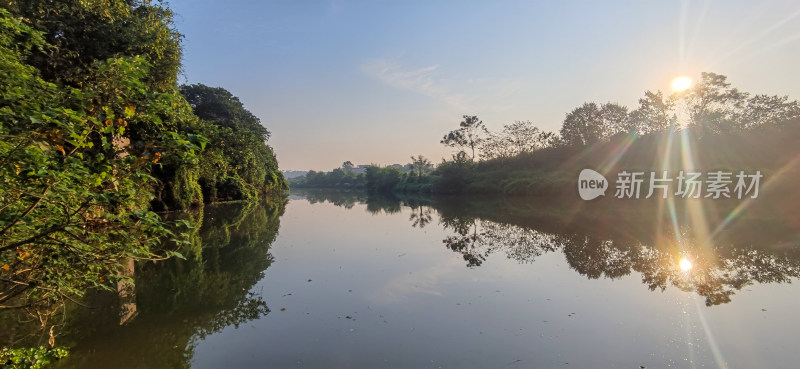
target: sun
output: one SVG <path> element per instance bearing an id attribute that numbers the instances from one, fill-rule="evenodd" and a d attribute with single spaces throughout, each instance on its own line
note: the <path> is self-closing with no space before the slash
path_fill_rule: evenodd
<path id="1" fill-rule="evenodd" d="M 682 258 L 679 262 L 679 268 L 685 272 L 689 271 L 692 267 L 692 263 L 686 258 Z"/>
<path id="2" fill-rule="evenodd" d="M 692 79 L 686 76 L 681 76 L 674 78 L 671 83 L 671 86 L 674 92 L 681 92 L 686 90 L 691 87 L 692 83 Z"/>

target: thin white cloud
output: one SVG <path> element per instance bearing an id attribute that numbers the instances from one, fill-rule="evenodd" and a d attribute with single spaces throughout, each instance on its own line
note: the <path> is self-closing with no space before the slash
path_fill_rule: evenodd
<path id="1" fill-rule="evenodd" d="M 404 302 L 415 295 L 420 294 L 443 297 L 442 287 L 444 284 L 451 283 L 459 271 L 463 270 L 463 262 L 456 258 L 448 258 L 441 261 L 436 264 L 416 271 L 412 274 L 400 274 L 388 281 L 383 285 L 370 292 L 367 297 L 373 304 L 380 305 L 389 305 Z"/>
<path id="2" fill-rule="evenodd" d="M 393 61 L 380 59 L 369 61 L 361 65 L 362 72 L 392 87 L 407 90 L 433 98 L 454 108 L 464 111 L 469 111 L 464 95 L 454 93 L 449 90 L 439 81 L 435 79 L 435 75 L 440 66 L 436 65 L 411 70 L 404 68 L 400 63 Z"/>

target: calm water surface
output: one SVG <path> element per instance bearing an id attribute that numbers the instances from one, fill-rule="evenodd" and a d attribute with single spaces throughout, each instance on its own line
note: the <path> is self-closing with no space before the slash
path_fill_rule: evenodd
<path id="1" fill-rule="evenodd" d="M 800 273 L 800 247 L 797 218 L 772 210 L 723 221 L 736 204 L 680 203 L 671 213 L 657 204 L 615 206 L 600 201 L 591 207 L 561 200 L 511 199 L 368 199 L 363 195 L 313 192 L 292 195 L 287 202 L 246 208 L 231 205 L 207 207 L 194 249 L 185 259 L 137 266 L 135 296 L 97 295 L 92 303 L 98 308 L 77 313 L 69 322 L 72 332 L 61 342 L 75 345 L 71 357 L 57 365 L 63 368 L 631 368 L 717 368 L 796 367 L 798 359 L 800 291 L 793 282 Z"/>

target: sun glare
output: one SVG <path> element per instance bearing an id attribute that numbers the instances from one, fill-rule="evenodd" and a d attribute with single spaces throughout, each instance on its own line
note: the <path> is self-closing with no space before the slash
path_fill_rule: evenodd
<path id="1" fill-rule="evenodd" d="M 686 76 L 680 76 L 672 80 L 671 85 L 673 91 L 678 92 L 684 91 L 691 87 L 692 83 L 692 79 Z"/>
<path id="2" fill-rule="evenodd" d="M 690 270 L 692 268 L 692 264 L 688 259 L 684 258 L 682 258 L 679 262 L 679 266 L 681 270 L 686 271 Z"/>

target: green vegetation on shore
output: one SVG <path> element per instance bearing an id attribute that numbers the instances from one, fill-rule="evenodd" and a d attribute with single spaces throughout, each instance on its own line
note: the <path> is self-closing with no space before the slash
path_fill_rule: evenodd
<path id="1" fill-rule="evenodd" d="M 558 134 L 542 131 L 528 122 L 517 122 L 496 133 L 487 131 L 476 117 L 465 116 L 459 128 L 445 136 L 441 143 L 460 149 L 450 160 L 444 160 L 431 175 L 431 193 L 489 193 L 523 195 L 575 195 L 577 175 L 582 169 L 589 168 L 600 171 L 613 181 L 621 170 L 660 171 L 700 170 L 760 171 L 768 178 L 783 170 L 789 177 L 798 175 L 798 166 L 793 161 L 800 150 L 795 143 L 800 137 L 800 103 L 781 96 L 751 95 L 732 87 L 726 77 L 712 73 L 703 73 L 703 79 L 690 89 L 665 97 L 662 92 L 647 91 L 635 110 L 613 103 L 600 104 L 586 103 L 568 113 Z M 474 147 L 479 154 L 469 155 Z"/>
<path id="2" fill-rule="evenodd" d="M 39 318 L 45 331 L 55 326 L 47 320 L 63 302 L 79 299 L 89 288 L 114 289 L 128 261 L 166 258 L 179 253 L 157 248 L 167 238 L 182 244 L 188 242 L 182 233 L 193 224 L 187 220 L 168 226 L 153 210 L 182 210 L 217 200 L 256 200 L 261 194 L 288 189 L 271 148 L 266 143 L 269 132 L 226 90 L 198 85 L 178 87 L 181 58 L 181 36 L 174 28 L 171 11 L 159 1 L 57 1 L 33 0 L 0 4 L 0 164 L 0 309 L 20 308 Z"/>
<path id="3" fill-rule="evenodd" d="M 500 132 L 490 132 L 478 117 L 465 115 L 458 128 L 446 134 L 440 142 L 456 150 L 452 157 L 439 163 L 434 170 L 417 173 L 411 170 L 403 171 L 393 167 L 370 166 L 367 172 L 344 186 L 338 181 L 313 180 L 308 176 L 294 180 L 298 185 L 307 187 L 350 188 L 355 184 L 360 188 L 376 192 L 458 194 L 467 193 L 548 196 L 575 196 L 577 176 L 583 168 L 596 169 L 612 181 L 621 170 L 650 172 L 690 170 L 707 171 L 716 170 L 760 172 L 767 178 L 779 177 L 779 181 L 772 186 L 773 192 L 779 187 L 791 186 L 792 178 L 800 178 L 800 169 L 795 159 L 800 152 L 800 103 L 781 96 L 751 95 L 732 87 L 726 77 L 712 73 L 704 73 L 701 81 L 690 89 L 666 97 L 662 92 L 647 91 L 636 109 L 631 110 L 616 103 L 586 103 L 568 113 L 559 132 L 546 132 L 525 120 L 504 126 Z M 313 178 L 328 179 L 333 173 L 315 173 Z"/>

